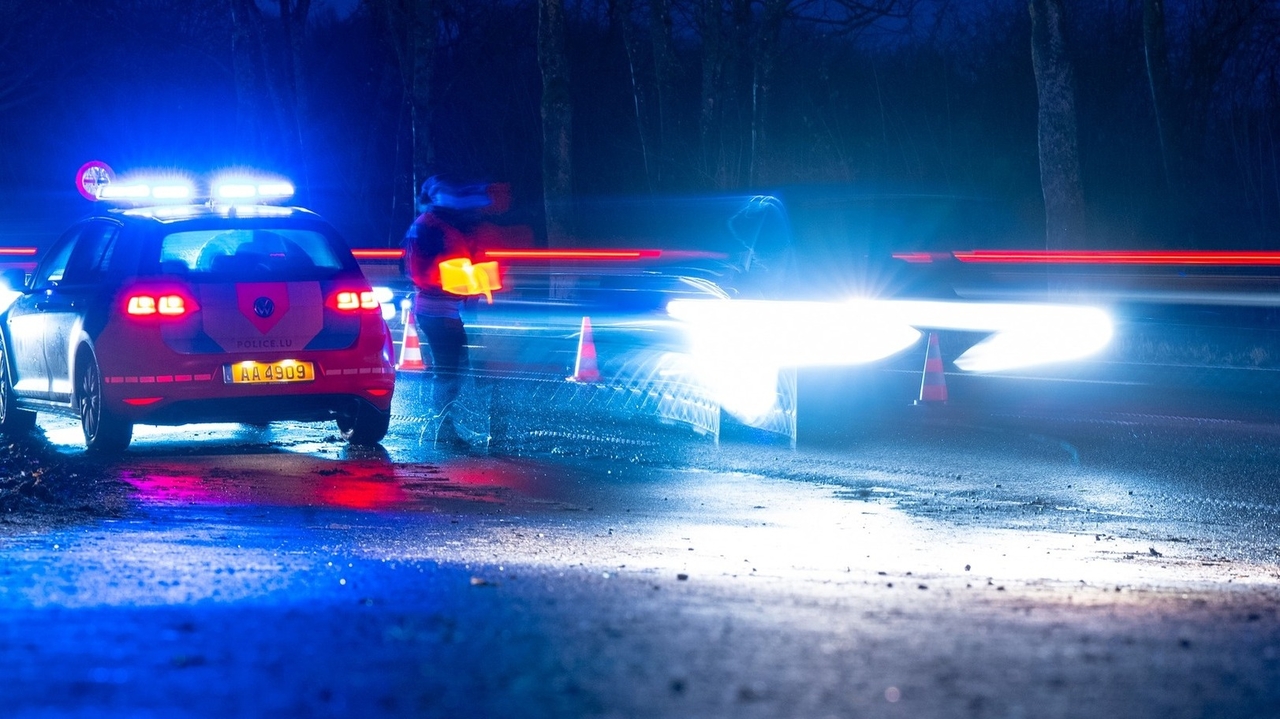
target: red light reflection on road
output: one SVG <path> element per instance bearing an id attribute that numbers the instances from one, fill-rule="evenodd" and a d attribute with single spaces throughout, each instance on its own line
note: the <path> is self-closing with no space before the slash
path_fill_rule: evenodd
<path id="1" fill-rule="evenodd" d="M 355 509 L 374 510 L 386 509 L 408 503 L 408 495 L 398 482 L 345 478 L 337 482 L 318 487 L 316 497 L 325 505 Z"/>
<path id="2" fill-rule="evenodd" d="M 138 491 L 142 500 L 155 503 L 227 506 L 328 506 L 367 510 L 389 509 L 409 502 L 409 496 L 395 479 L 370 479 L 347 476 L 317 476 L 313 478 L 264 476 L 256 473 L 230 477 L 222 476 L 215 477 L 192 474 L 171 474 L 155 471 L 127 472 L 121 477 Z"/>
<path id="3" fill-rule="evenodd" d="M 384 460 L 346 460 L 337 462 L 303 455 L 251 455 L 235 457 L 197 457 L 146 462 L 121 472 L 121 478 L 137 490 L 137 499 L 146 503 L 223 506 L 327 507 L 374 511 L 391 510 L 433 510 L 446 503 L 502 503 L 512 491 L 525 494 L 536 490 L 536 472 L 529 466 L 485 458 L 457 458 L 437 465 L 388 462 Z"/>

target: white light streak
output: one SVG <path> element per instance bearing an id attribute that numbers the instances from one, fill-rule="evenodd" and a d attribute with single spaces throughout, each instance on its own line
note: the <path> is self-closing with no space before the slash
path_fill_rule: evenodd
<path id="1" fill-rule="evenodd" d="M 859 300 L 832 302 L 745 300 L 675 300 L 668 304 L 668 314 L 687 325 L 695 375 L 728 412 L 748 423 L 772 411 L 776 403 L 778 370 L 785 367 L 849 366 L 870 363 L 903 351 L 918 342 L 922 330 L 952 330 L 992 333 L 954 361 L 965 371 L 992 372 L 1084 358 L 1103 349 L 1113 336 L 1113 325 L 1108 315 L 1098 308 L 1066 305 L 890 300 Z"/>

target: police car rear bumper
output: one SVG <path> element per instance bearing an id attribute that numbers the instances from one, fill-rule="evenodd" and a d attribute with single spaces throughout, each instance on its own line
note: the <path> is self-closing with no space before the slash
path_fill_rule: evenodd
<path id="1" fill-rule="evenodd" d="M 338 394 L 318 394 L 293 396 L 226 398 L 170 401 L 164 404 L 142 409 L 150 411 L 132 412 L 131 420 L 143 424 L 172 425 L 219 422 L 238 423 L 263 423 L 275 421 L 292 421 L 315 422 L 332 420 L 342 416 L 355 416 L 362 406 L 385 412 L 389 410 L 359 396 Z"/>

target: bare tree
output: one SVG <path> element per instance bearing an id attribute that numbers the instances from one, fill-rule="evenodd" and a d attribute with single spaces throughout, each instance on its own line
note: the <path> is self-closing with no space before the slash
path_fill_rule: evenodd
<path id="1" fill-rule="evenodd" d="M 671 162 L 675 154 L 677 130 L 676 109 L 677 100 L 675 87 L 677 79 L 678 67 L 673 38 L 674 34 L 670 0 L 650 0 L 650 35 L 653 54 L 658 123 L 659 154 L 664 160 L 664 164 Z"/>
<path id="2" fill-rule="evenodd" d="M 259 90 L 258 65 L 253 58 L 259 40 L 254 24 L 256 20 L 256 6 L 251 7 L 251 0 L 229 0 L 232 26 L 231 38 L 233 75 L 236 97 L 236 133 L 241 151 L 256 149 L 261 141 L 258 120 L 262 113 Z"/>
<path id="3" fill-rule="evenodd" d="M 569 67 L 565 44 L 565 24 L 563 0 L 539 0 L 538 55 L 542 78 L 542 95 L 541 108 L 543 147 L 542 178 L 548 242 L 551 247 L 566 244 L 572 227 L 571 203 L 572 199 L 572 108 L 569 80 Z"/>
<path id="4" fill-rule="evenodd" d="M 1029 5 L 1032 22 L 1032 59 L 1037 88 L 1039 113 L 1038 127 L 1040 171 L 1046 218 L 1046 247 L 1053 249 L 1065 248 L 1080 241 L 1084 227 L 1084 206 L 1078 145 L 1074 77 L 1065 48 L 1062 0 L 1031 0 Z"/>
<path id="5" fill-rule="evenodd" d="M 284 41 L 284 70 L 280 79 L 286 90 L 285 95 L 292 100 L 287 114 L 292 121 L 292 130 L 297 150 L 297 160 L 301 172 L 303 191 L 310 187 L 310 178 L 306 126 L 309 119 L 309 102 L 305 72 L 306 65 L 304 51 L 305 33 L 311 0 L 278 0 L 279 19 Z"/>
<path id="6" fill-rule="evenodd" d="M 1181 124 L 1177 118 L 1177 106 L 1172 95 L 1169 69 L 1164 4 L 1164 0 L 1143 0 L 1143 44 L 1145 67 L 1152 100 L 1166 186 L 1171 190 L 1180 186 L 1180 166 L 1177 155 L 1180 144 L 1173 138 Z"/>
<path id="7" fill-rule="evenodd" d="M 757 51 L 760 37 L 757 31 L 754 0 L 701 0 L 698 27 L 702 42 L 702 98 L 700 114 L 700 138 L 703 172 L 714 187 L 721 189 L 743 185 L 749 177 L 752 163 L 753 97 L 756 89 L 754 64 L 759 58 Z M 768 0 L 767 5 L 774 9 L 787 4 L 787 0 Z"/>
<path id="8" fill-rule="evenodd" d="M 699 0 L 698 27 L 701 38 L 702 57 L 701 62 L 701 97 L 699 109 L 699 139 L 702 170 L 706 176 L 716 175 L 714 167 L 720 163 L 713 157 L 714 135 L 721 112 L 721 78 L 724 62 L 723 51 L 724 43 L 722 39 L 723 11 L 721 0 Z"/>
<path id="9" fill-rule="evenodd" d="M 393 50 L 398 67 L 402 102 L 407 108 L 412 149 L 412 169 L 410 178 L 414 195 L 434 164 L 436 155 L 434 139 L 430 130 L 431 126 L 435 63 L 441 10 L 439 0 L 369 0 L 373 10 L 380 18 Z"/>
<path id="10" fill-rule="evenodd" d="M 806 29 L 802 36 L 849 37 L 889 20 L 895 21 L 885 31 L 906 27 L 917 0 L 700 0 L 697 23 L 702 42 L 702 98 L 699 124 L 704 171 L 718 188 L 770 180 L 768 164 L 771 106 L 776 66 L 787 51 L 786 30 L 789 25 Z"/>
<path id="11" fill-rule="evenodd" d="M 612 23 L 620 30 L 627 61 L 637 128 L 646 181 L 651 191 L 654 189 L 655 177 L 654 163 L 651 156 L 656 148 L 649 118 L 647 95 L 640 73 L 642 58 L 639 41 L 631 15 L 633 8 L 632 0 L 615 0 L 612 9 Z"/>
<path id="12" fill-rule="evenodd" d="M 413 3 L 412 24 L 412 51 L 411 118 L 414 166 L 414 190 L 420 186 L 435 159 L 434 145 L 430 130 L 432 97 L 437 33 L 438 11 L 436 0 L 417 0 Z"/>
<path id="13" fill-rule="evenodd" d="M 0 25 L 0 110 L 8 109 L 19 102 L 22 94 L 31 87 L 36 71 L 30 64 L 22 61 L 22 40 L 25 26 L 30 20 L 33 11 L 29 3 L 18 0 L 0 0 L 0 16 L 6 19 Z"/>
<path id="14" fill-rule="evenodd" d="M 767 145 L 768 120 L 773 83 L 775 65 L 780 49 L 782 27 L 788 8 L 788 0 L 764 0 L 754 47 L 751 101 L 751 125 L 750 178 L 753 185 L 768 174 L 764 165 L 768 158 Z"/>
<path id="15" fill-rule="evenodd" d="M 306 76 L 305 37 L 311 0 L 278 0 L 276 19 L 265 13 L 256 0 L 230 0 L 228 7 L 232 24 L 232 69 L 237 99 L 237 124 L 245 143 L 256 144 L 263 131 L 252 118 L 257 117 L 261 106 L 259 88 L 263 88 L 274 113 L 280 139 L 297 173 L 301 193 L 305 195 L 311 183 L 307 153 L 306 128 L 310 120 Z"/>

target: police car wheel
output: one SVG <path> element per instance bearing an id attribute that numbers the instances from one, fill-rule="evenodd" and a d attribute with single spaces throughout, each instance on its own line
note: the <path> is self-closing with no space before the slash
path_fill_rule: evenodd
<path id="1" fill-rule="evenodd" d="M 4 346 L 0 344 L 0 432 L 9 435 L 19 435 L 28 433 L 35 427 L 36 413 L 18 408 L 7 366 L 7 357 Z"/>
<path id="2" fill-rule="evenodd" d="M 124 451 L 130 443 L 133 427 L 132 423 L 114 415 L 105 405 L 102 389 L 101 373 L 94 358 L 87 354 L 82 356 L 83 361 L 76 363 L 81 367 L 77 384 L 77 402 L 87 451 L 102 454 L 118 453 Z"/>
<path id="3" fill-rule="evenodd" d="M 390 411 L 384 412 L 368 405 L 361 404 L 353 414 L 339 416 L 337 422 L 342 438 L 352 444 L 359 445 L 370 445 L 379 443 L 387 434 L 390 421 Z"/>

